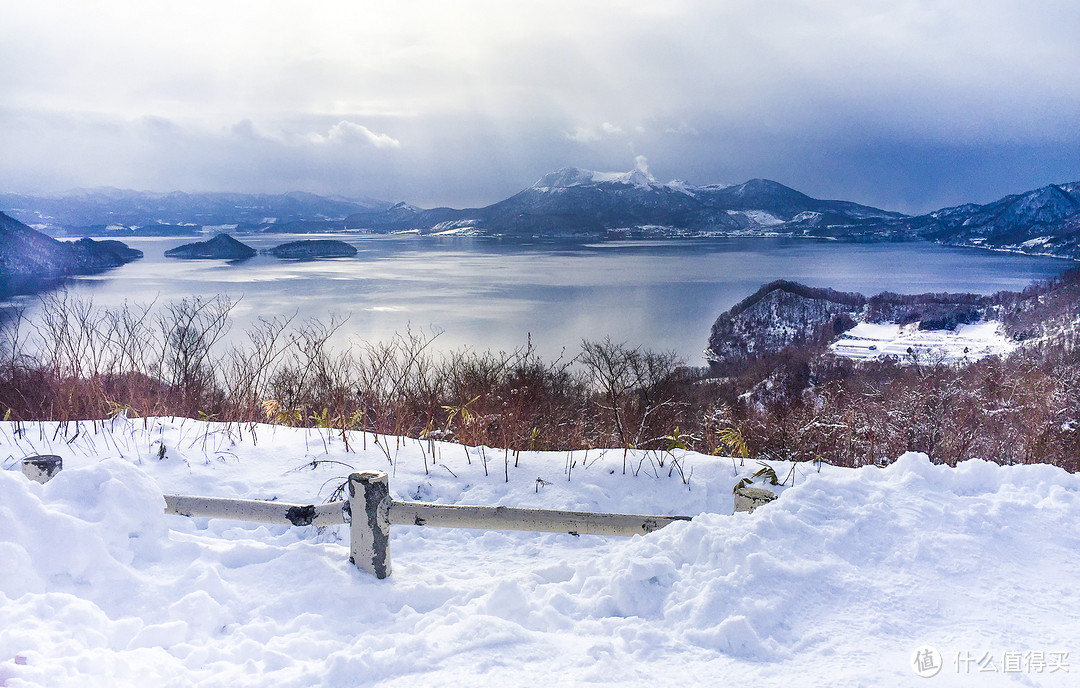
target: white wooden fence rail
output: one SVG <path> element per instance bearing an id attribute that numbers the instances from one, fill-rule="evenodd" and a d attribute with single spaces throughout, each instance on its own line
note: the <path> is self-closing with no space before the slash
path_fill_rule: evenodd
<path id="1" fill-rule="evenodd" d="M 391 524 L 523 531 L 618 536 L 629 536 L 649 533 L 678 520 L 689 520 L 689 517 L 659 516 L 550 510 L 507 507 L 445 505 L 392 501 L 389 514 Z"/>
<path id="2" fill-rule="evenodd" d="M 350 524 L 350 560 L 358 567 L 380 578 L 390 576 L 389 536 L 391 525 L 425 526 L 620 536 L 644 535 L 677 521 L 689 520 L 689 516 L 660 516 L 602 513 L 505 507 L 443 505 L 396 501 L 389 497 L 388 474 L 381 472 L 361 472 L 350 475 L 348 483 L 348 500 L 317 505 L 302 505 L 283 502 L 165 494 L 165 513 L 193 517 L 206 517 L 295 526 Z M 39 470 L 38 456 L 23 460 L 23 468 L 29 478 L 43 483 L 60 470 L 58 466 L 51 471 Z"/>
<path id="3" fill-rule="evenodd" d="M 299 526 L 310 525 L 321 526 L 336 525 L 346 523 L 341 502 L 317 505 L 298 505 L 272 501 L 266 501 L 166 494 L 164 496 L 166 504 L 165 513 L 193 517 L 204 517 L 239 520 L 262 523 Z"/>

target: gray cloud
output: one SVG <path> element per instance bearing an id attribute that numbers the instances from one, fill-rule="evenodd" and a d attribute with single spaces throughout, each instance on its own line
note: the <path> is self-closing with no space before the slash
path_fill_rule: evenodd
<path id="1" fill-rule="evenodd" d="M 1021 5 L 1004 0 L 870 0 L 859 2 L 672 0 L 661 5 L 626 1 L 537 3 L 423 2 L 380 8 L 345 2 L 235 4 L 106 1 L 75 5 L 47 1 L 4 4 L 0 13 L 8 34 L 0 49 L 0 90 L 0 189 L 37 190 L 105 184 L 160 189 L 306 190 L 370 195 L 428 205 L 476 205 L 501 199 L 558 166 L 629 169 L 636 155 L 647 155 L 654 175 L 703 183 L 767 176 L 818 196 L 843 197 L 911 212 L 966 200 L 984 200 L 1047 183 L 1080 178 L 1080 82 L 1073 73 L 1080 60 L 1080 8 L 1071 0 L 1039 0 Z"/>

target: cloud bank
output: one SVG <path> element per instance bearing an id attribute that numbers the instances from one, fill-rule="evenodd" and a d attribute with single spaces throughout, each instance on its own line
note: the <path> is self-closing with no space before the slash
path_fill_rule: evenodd
<path id="1" fill-rule="evenodd" d="M 303 190 L 376 196 L 426 205 L 477 205 L 504 198 L 554 168 L 571 165 L 609 170 L 630 169 L 636 155 L 647 155 L 657 176 L 710 184 L 767 176 L 820 197 L 841 197 L 899 210 L 920 211 L 969 200 L 981 201 L 1055 181 L 1080 180 L 1080 81 L 1073 72 L 1080 61 L 1080 7 L 1070 0 L 1038 0 L 1022 5 L 1004 0 L 924 0 L 844 2 L 674 0 L 659 6 L 622 0 L 493 4 L 476 0 L 376 5 L 327 0 L 313 7 L 273 0 L 259 4 L 104 0 L 83 5 L 46 0 L 0 5 L 6 39 L 0 45 L 0 150 L 0 188 L 16 191 L 102 185 L 171 189 Z"/>

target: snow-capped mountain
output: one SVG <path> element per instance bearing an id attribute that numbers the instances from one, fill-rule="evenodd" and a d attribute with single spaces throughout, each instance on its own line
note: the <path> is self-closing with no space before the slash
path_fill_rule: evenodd
<path id="1" fill-rule="evenodd" d="M 846 234 L 876 223 L 899 220 L 903 215 L 849 202 L 815 199 L 776 182 L 757 178 L 741 184 L 696 186 L 683 181 L 659 182 L 640 161 L 633 171 L 617 173 L 601 172 L 569 167 L 552 172 L 510 198 L 482 208 L 456 210 L 445 208 L 415 211 L 411 216 L 401 210 L 356 214 L 345 221 L 352 226 L 381 231 L 419 230 L 426 232 L 468 231 L 472 233 L 516 236 L 601 235 L 611 232 L 645 232 L 657 234 L 760 233 L 791 233 L 828 236 Z"/>
<path id="2" fill-rule="evenodd" d="M 1080 181 L 1064 184 L 1053 184 L 1020 194 L 1014 194 L 985 205 L 967 204 L 940 210 L 926 215 L 911 218 L 901 223 L 910 231 L 921 237 L 945 244 L 975 246 L 1032 253 L 1043 253 L 1080 258 Z"/>

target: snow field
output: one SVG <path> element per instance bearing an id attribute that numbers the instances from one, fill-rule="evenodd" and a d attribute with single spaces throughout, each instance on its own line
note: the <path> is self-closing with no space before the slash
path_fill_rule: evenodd
<path id="1" fill-rule="evenodd" d="M 484 449 L 489 475 L 484 475 L 480 448 L 380 437 L 393 462 L 368 438 L 350 437 L 350 452 L 334 431 L 208 424 L 182 419 L 125 419 L 103 424 L 0 424 L 0 551 L 0 686 L 278 686 L 667 685 L 708 686 L 747 682 L 805 685 L 1074 685 L 1077 668 L 1012 673 L 965 671 L 953 661 L 959 653 L 1010 652 L 1077 652 L 1080 638 L 1080 477 L 1049 466 L 1002 466 L 974 459 L 952 469 L 908 453 L 886 468 L 796 467 L 796 484 L 753 514 L 732 514 L 731 486 L 759 465 L 682 452 L 669 456 L 630 451 L 624 476 L 622 450 L 522 454 L 517 469 L 501 450 Z M 644 537 L 616 538 L 393 526 L 391 549 L 395 573 L 381 582 L 349 565 L 347 528 L 294 528 L 163 515 L 163 492 L 308 502 L 327 495 L 351 470 L 388 470 L 395 499 L 697 516 Z M 17 459 L 29 453 L 61 453 L 66 468 L 46 486 L 29 482 L 18 471 Z M 910 653 L 924 644 L 940 650 L 945 668 L 931 681 L 913 673 Z M 690 477 L 688 486 L 671 467 L 674 457 Z M 781 478 L 792 467 L 776 461 Z"/>
<path id="2" fill-rule="evenodd" d="M 990 355 L 1004 355 L 1016 348 L 1016 344 L 1002 333 L 1000 323 L 995 320 L 960 325 L 954 330 L 918 330 L 919 323 L 904 325 L 892 323 L 860 323 L 844 333 L 828 347 L 837 356 L 859 360 L 867 360 L 890 357 L 908 361 L 909 348 L 925 361 L 957 362 L 962 360 L 975 361 Z"/>

